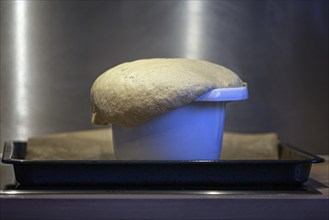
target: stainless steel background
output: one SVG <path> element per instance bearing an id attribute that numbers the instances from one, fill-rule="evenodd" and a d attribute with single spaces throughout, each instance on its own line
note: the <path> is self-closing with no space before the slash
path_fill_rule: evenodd
<path id="1" fill-rule="evenodd" d="M 143 58 L 160 57 L 184 57 L 204 59 L 218 63 L 233 69 L 249 84 L 250 100 L 229 104 L 226 122 L 226 130 L 244 132 L 278 132 L 282 140 L 317 154 L 328 154 L 328 1 L 137 1 L 1 1 L 1 145 L 5 140 L 26 138 L 33 135 L 93 128 L 90 122 L 89 90 L 94 79 L 106 69 L 122 62 Z"/>

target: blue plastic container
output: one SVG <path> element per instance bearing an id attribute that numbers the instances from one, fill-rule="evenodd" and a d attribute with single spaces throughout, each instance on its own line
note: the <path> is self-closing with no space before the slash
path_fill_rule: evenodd
<path id="1" fill-rule="evenodd" d="M 214 89 L 208 92 L 198 98 L 190 104 L 171 111 L 152 120 L 132 128 L 128 128 L 117 125 L 112 125 L 112 134 L 114 151 L 116 159 L 123 160 L 215 160 L 220 157 L 225 117 L 225 107 L 227 103 L 233 101 L 244 100 L 248 98 L 248 93 L 247 86 L 242 87 Z"/>

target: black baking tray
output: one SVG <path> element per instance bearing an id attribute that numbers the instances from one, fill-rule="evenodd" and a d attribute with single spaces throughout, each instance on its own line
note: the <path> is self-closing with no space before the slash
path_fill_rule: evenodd
<path id="1" fill-rule="evenodd" d="M 26 160 L 25 157 L 27 150 L 27 142 L 5 142 L 2 163 L 13 164 L 16 180 L 19 184 L 30 186 L 47 186 L 51 185 L 62 186 L 96 186 L 119 187 L 174 187 L 188 188 L 190 187 L 257 186 L 300 185 L 308 180 L 312 164 L 323 162 L 324 159 L 284 143 L 278 144 L 278 159 L 264 160 L 211 160 L 167 161 L 152 161 L 148 160 L 142 161 L 108 160 Z"/>

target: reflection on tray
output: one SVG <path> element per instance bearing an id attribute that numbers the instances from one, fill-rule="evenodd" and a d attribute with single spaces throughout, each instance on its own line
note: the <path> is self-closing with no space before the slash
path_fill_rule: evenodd
<path id="1" fill-rule="evenodd" d="M 187 187 L 183 188 L 171 187 L 135 187 L 123 186 L 116 188 L 101 186 L 77 186 L 73 187 L 57 186 L 26 186 L 18 184 L 8 184 L 2 191 L 3 194 L 19 195 L 24 194 L 86 194 L 90 193 L 95 194 L 164 194 L 169 195 L 167 194 L 203 195 L 256 195 L 267 194 L 265 195 L 274 194 L 322 194 L 315 189 L 311 182 L 301 185 L 295 185 L 291 186 L 287 185 L 275 186 L 261 186 L 263 185 L 245 186 L 205 187 Z"/>

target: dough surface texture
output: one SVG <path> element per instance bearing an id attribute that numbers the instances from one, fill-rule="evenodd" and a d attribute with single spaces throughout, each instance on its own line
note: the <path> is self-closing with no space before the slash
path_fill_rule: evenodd
<path id="1" fill-rule="evenodd" d="M 203 60 L 195 60 L 180 58 L 154 58 L 148 59 L 138 60 L 121 64 L 109 69 L 98 77 L 93 84 L 90 93 L 92 112 L 92 123 L 97 125 L 116 124 L 127 127 L 135 126 L 154 118 L 169 111 L 190 103 L 198 97 L 210 90 L 218 88 L 239 87 L 243 86 L 242 80 L 232 71 L 222 66 Z"/>

